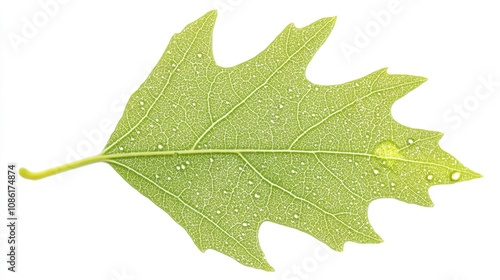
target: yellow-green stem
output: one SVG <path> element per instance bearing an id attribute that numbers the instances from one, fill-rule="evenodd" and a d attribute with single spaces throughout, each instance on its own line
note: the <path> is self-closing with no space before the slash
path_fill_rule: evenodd
<path id="1" fill-rule="evenodd" d="M 104 161 L 105 157 L 101 155 L 97 155 L 87 158 L 83 159 L 69 163 L 39 172 L 34 172 L 30 171 L 25 168 L 20 168 L 19 173 L 21 176 L 27 179 L 36 180 L 40 179 L 57 174 L 63 172 L 80 167 L 90 164 L 98 162 Z"/>

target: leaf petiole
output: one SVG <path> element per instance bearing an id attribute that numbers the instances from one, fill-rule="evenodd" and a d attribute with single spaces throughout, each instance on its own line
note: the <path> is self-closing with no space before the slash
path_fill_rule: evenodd
<path id="1" fill-rule="evenodd" d="M 36 180 L 40 179 L 60 173 L 70 170 L 97 162 L 101 162 L 105 160 L 106 156 L 100 154 L 90 157 L 86 158 L 72 162 L 52 168 L 43 171 L 35 172 L 30 171 L 25 168 L 20 168 L 19 173 L 22 177 L 27 179 Z"/>

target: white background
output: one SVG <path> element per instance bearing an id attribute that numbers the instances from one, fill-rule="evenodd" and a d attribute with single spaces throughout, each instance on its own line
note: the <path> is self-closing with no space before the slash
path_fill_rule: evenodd
<path id="1" fill-rule="evenodd" d="M 5 187 L 1 192 L 1 279 L 103 279 L 110 280 L 183 279 L 414 279 L 438 280 L 500 279 L 500 209 L 498 132 L 500 116 L 500 86 L 498 82 L 487 91 L 480 79 L 500 81 L 499 8 L 494 1 L 412 1 L 408 0 L 320 1 L 252 1 L 248 0 L 186 1 L 90 1 L 68 0 L 44 20 L 42 4 L 50 0 L 1 1 L 1 35 L 0 39 L 1 169 L 10 161 L 37 171 L 77 157 L 100 153 L 119 118 L 128 97 L 140 85 L 159 58 L 173 34 L 211 9 L 220 9 L 214 33 L 214 56 L 221 66 L 230 66 L 251 58 L 268 45 L 289 22 L 303 26 L 325 16 L 338 16 L 334 31 L 308 67 L 307 76 L 313 82 L 326 84 L 343 83 L 387 66 L 390 73 L 412 74 L 428 77 L 428 81 L 395 104 L 393 110 L 394 117 L 404 125 L 446 132 L 440 145 L 470 168 L 484 175 L 482 179 L 446 186 L 434 186 L 430 191 L 435 207 L 425 208 L 389 199 L 372 202 L 369 212 L 370 222 L 386 242 L 376 245 L 363 245 L 348 243 L 342 253 L 327 249 L 312 237 L 292 229 L 269 223 L 263 225 L 259 233 L 262 247 L 275 272 L 266 272 L 243 266 L 226 256 L 211 250 L 201 254 L 184 230 L 164 212 L 128 185 L 106 164 L 96 164 L 40 181 L 18 180 L 19 195 L 18 274 L 7 272 L 5 266 Z M 37 30 L 25 37 L 22 33 L 27 21 L 36 24 Z M 374 15 L 384 10 L 392 15 L 385 22 L 377 23 Z M 349 45 L 358 52 L 348 56 L 343 49 Z M 360 41 L 360 32 L 369 33 L 368 40 Z M 388 5 L 396 5 L 398 9 L 388 9 Z M 18 45 L 11 42 L 16 35 Z M 457 111 L 465 105 L 462 115 Z"/>

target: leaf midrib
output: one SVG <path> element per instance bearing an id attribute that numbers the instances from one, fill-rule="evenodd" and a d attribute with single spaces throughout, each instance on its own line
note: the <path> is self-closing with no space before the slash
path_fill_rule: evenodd
<path id="1" fill-rule="evenodd" d="M 207 150 L 190 150 L 168 151 L 152 151 L 136 152 L 112 154 L 103 154 L 99 155 L 100 161 L 108 162 L 108 160 L 124 158 L 143 157 L 165 156 L 186 155 L 204 155 L 227 154 L 239 155 L 240 154 L 248 154 L 252 153 L 255 154 L 259 153 L 266 154 L 278 153 L 283 154 L 306 154 L 317 155 L 321 154 L 336 155 L 344 155 L 360 156 L 374 158 L 381 160 L 390 160 L 416 164 L 429 165 L 444 168 L 453 171 L 457 171 L 472 175 L 476 175 L 465 170 L 458 170 L 457 168 L 453 168 L 437 163 L 433 162 L 413 160 L 402 157 L 388 157 L 380 156 L 375 154 L 359 152 L 338 151 L 326 150 L 328 151 L 318 150 L 303 150 L 281 149 L 283 150 L 275 149 L 209 149 Z"/>

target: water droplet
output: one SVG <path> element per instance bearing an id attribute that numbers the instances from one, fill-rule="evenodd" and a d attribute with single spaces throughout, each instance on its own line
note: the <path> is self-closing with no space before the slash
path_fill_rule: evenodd
<path id="1" fill-rule="evenodd" d="M 158 180 L 159 176 L 158 173 L 157 175 L 156 173 L 155 176 Z"/>
<path id="2" fill-rule="evenodd" d="M 219 214 L 222 212 L 219 210 L 217 210 L 216 213 Z"/>
<path id="3" fill-rule="evenodd" d="M 461 175 L 461 173 L 457 171 L 455 173 L 454 171 L 451 175 L 451 180 L 456 181 L 460 179 Z"/>
<path id="4" fill-rule="evenodd" d="M 197 55 L 198 58 L 201 58 L 202 56 L 201 52 L 200 54 L 199 52 Z"/>
<path id="5" fill-rule="evenodd" d="M 184 164 L 181 164 L 181 168 L 184 170 L 186 167 Z"/>
<path id="6" fill-rule="evenodd" d="M 191 163 L 188 161 L 186 161 L 185 164 L 188 165 Z"/>
<path id="7" fill-rule="evenodd" d="M 239 211 L 238 208 L 235 208 L 234 211 L 235 212 L 237 213 Z"/>
<path id="8" fill-rule="evenodd" d="M 158 144 L 158 149 L 162 149 L 164 147 L 160 144 Z"/>
<path id="9" fill-rule="evenodd" d="M 281 109 L 284 107 L 281 103 L 279 106 L 280 110 Z"/>
<path id="10" fill-rule="evenodd" d="M 376 176 L 377 175 L 379 174 L 379 170 L 378 169 L 374 169 L 373 172 Z"/>
<path id="11" fill-rule="evenodd" d="M 214 160 L 215 159 L 211 158 L 208 160 L 212 163 Z"/>
<path id="12" fill-rule="evenodd" d="M 260 195 L 256 193 L 254 195 L 255 198 L 260 198 Z"/>
<path id="13" fill-rule="evenodd" d="M 249 224 L 245 222 L 244 223 L 243 221 L 242 226 L 247 227 Z"/>
<path id="14" fill-rule="evenodd" d="M 176 166 L 176 169 L 179 170 L 180 170 L 180 166 Z"/>
<path id="15" fill-rule="evenodd" d="M 399 151 L 398 147 L 394 142 L 390 141 L 384 141 L 377 144 L 373 152 L 375 156 L 376 156 L 381 159 L 382 159 L 382 164 L 390 166 L 396 162 L 395 159 L 402 159 L 404 158 Z"/>
<path id="16" fill-rule="evenodd" d="M 299 216 L 298 214 L 294 214 L 294 216 L 292 216 L 296 219 L 300 217 Z"/>
<path id="17" fill-rule="evenodd" d="M 409 140 L 408 138 L 408 144 L 410 144 L 410 145 L 414 143 L 414 140 L 410 138 Z"/>
<path id="18" fill-rule="evenodd" d="M 396 184 L 394 182 L 391 182 L 390 184 L 393 188 Z"/>
<path id="19" fill-rule="evenodd" d="M 296 174 L 297 173 L 295 169 L 294 171 L 292 168 L 291 172 L 292 174 Z"/>
<path id="20" fill-rule="evenodd" d="M 248 183 L 250 185 L 254 184 L 253 183 L 253 181 L 249 180 Z"/>
<path id="21" fill-rule="evenodd" d="M 433 175 L 432 174 L 428 174 L 430 175 L 427 175 L 426 179 L 427 177 L 427 180 L 432 180 L 433 179 Z"/>
<path id="22" fill-rule="evenodd" d="M 142 101 L 138 102 L 141 104 L 139 105 L 144 105 L 144 102 Z"/>
<path id="23" fill-rule="evenodd" d="M 171 177 L 167 177 L 167 180 L 170 181 L 171 179 Z"/>

